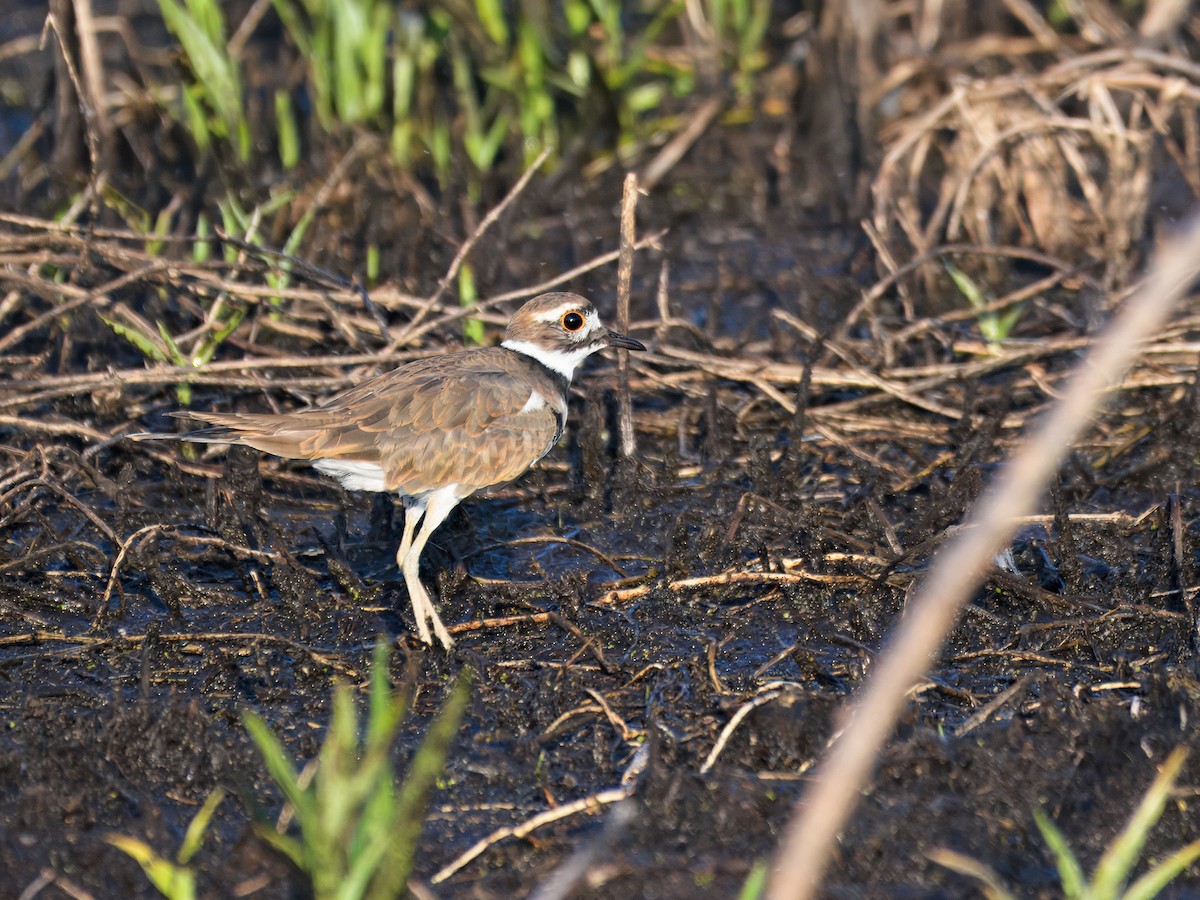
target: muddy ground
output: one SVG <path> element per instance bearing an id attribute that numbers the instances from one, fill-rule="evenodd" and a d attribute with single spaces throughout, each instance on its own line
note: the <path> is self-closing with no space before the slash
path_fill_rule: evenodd
<path id="1" fill-rule="evenodd" d="M 641 231 L 671 230 L 637 260 L 632 331 L 651 351 L 633 360 L 634 460 L 617 460 L 613 438 L 615 371 L 610 359 L 593 360 L 578 380 L 566 437 L 544 462 L 513 485 L 465 504 L 435 536 L 424 568 L 459 643 L 449 655 L 417 645 L 393 555 L 400 527 L 389 505 L 345 492 L 303 467 L 248 453 L 185 455 L 177 445 L 112 439 L 135 431 L 176 431 L 174 385 L 136 383 L 141 357 L 102 323 L 100 300 L 46 316 L 58 300 L 35 293 L 4 308 L 4 332 L 36 323 L 4 348 L 0 448 L 0 873 L 0 897 L 153 897 L 137 865 L 103 840 L 110 832 L 135 836 L 169 852 L 214 787 L 231 791 L 195 864 L 203 897 L 303 897 L 305 885 L 251 830 L 251 807 L 276 813 L 282 805 L 238 717 L 253 708 L 305 759 L 319 749 L 335 676 L 362 685 L 374 640 L 394 640 L 392 679 L 415 697 L 396 755 L 404 760 L 464 665 L 481 675 L 428 816 L 415 874 L 426 896 L 497 898 L 527 895 L 577 849 L 607 839 L 579 897 L 735 897 L 755 861 L 768 858 L 842 705 L 863 682 L 916 577 L 1075 361 L 1092 317 L 1062 313 L 1100 303 L 1093 281 L 1060 286 L 1030 306 L 994 366 L 963 365 L 983 347 L 971 317 L 939 317 L 953 297 L 917 309 L 929 330 L 897 338 L 911 323 L 899 298 L 885 295 L 869 320 L 837 334 L 879 272 L 859 225 L 799 190 L 819 177 L 800 147 L 791 181 L 766 165 L 780 125 L 713 130 L 638 211 Z M 1032 815 L 1045 809 L 1091 866 L 1173 747 L 1196 745 L 1197 689 L 1191 616 L 1198 510 L 1194 352 L 1200 321 L 1191 303 L 1162 341 L 1180 347 L 1143 365 L 1064 467 L 1042 517 L 1024 527 L 1015 546 L 1016 574 L 997 571 L 966 611 L 938 663 L 912 692 L 909 709 L 842 843 L 824 888 L 828 897 L 975 897 L 975 884 L 927 859 L 933 848 L 948 847 L 987 863 L 1023 896 L 1056 896 L 1058 875 Z M 480 249 L 489 294 L 533 284 L 616 246 L 619 173 L 524 196 Z M 289 408 L 351 381 L 364 367 L 324 364 L 194 387 L 195 408 Z M 223 355 L 369 353 L 385 342 L 339 331 L 329 303 L 296 301 L 287 311 L 324 340 L 278 328 L 264 306 L 253 339 Z M 406 233 L 406 207 L 381 201 L 365 218 L 397 236 L 387 256 L 406 286 L 430 290 L 455 249 L 439 235 Z M 475 842 L 544 811 L 617 788 L 628 774 L 633 819 L 605 832 L 611 806 L 585 810 L 494 845 L 436 885 L 429 880 Z M 8 222 L 7 251 L 34 234 L 71 285 L 90 290 L 121 275 L 119 260 Z M 1194 759 L 1146 852 L 1159 857 L 1197 837 Z M 187 320 L 158 282 L 133 282 L 112 296 L 139 308 Z M 605 266 L 570 283 L 613 316 L 615 269 Z M 935 382 L 902 396 L 873 387 L 862 371 L 928 373 Z M 22 291 L 20 260 L 7 259 L 6 291 Z M 454 328 L 442 328 L 418 349 L 453 346 Z M 353 266 L 354 250 L 318 259 L 329 270 Z M 364 173 L 354 195 L 391 197 Z M 1200 873 L 1176 882 L 1175 896 L 1200 893 Z M 669 263 L 666 322 L 657 295 L 662 264 Z M 336 248 L 336 215 L 316 242 Z M 736 365 L 777 366 L 761 377 Z M 385 311 L 397 327 L 411 311 Z"/>

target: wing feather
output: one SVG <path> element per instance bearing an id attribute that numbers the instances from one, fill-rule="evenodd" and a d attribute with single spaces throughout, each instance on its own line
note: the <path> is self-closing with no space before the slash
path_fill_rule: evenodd
<path id="1" fill-rule="evenodd" d="M 202 413 L 189 414 L 216 427 L 197 432 L 197 439 L 245 444 L 283 457 L 302 459 L 334 459 L 374 463 L 383 466 L 387 490 L 416 495 L 453 482 L 459 484 L 460 495 L 513 480 L 551 449 L 559 428 L 559 415 L 547 404 L 527 409 L 532 391 L 528 382 L 506 369 L 503 357 L 488 350 L 455 355 L 452 367 L 437 364 L 448 357 L 432 358 L 380 375 L 320 405 L 283 415 Z"/>

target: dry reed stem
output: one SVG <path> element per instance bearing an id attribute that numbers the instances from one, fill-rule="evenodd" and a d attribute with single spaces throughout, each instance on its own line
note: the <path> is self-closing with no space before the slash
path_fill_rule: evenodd
<path id="1" fill-rule="evenodd" d="M 486 630 L 532 624 L 545 625 L 554 621 L 554 614 L 549 612 L 536 613 L 476 619 L 448 626 L 448 631 L 453 635 L 457 635 Z"/>
<path id="2" fill-rule="evenodd" d="M 781 681 L 773 681 L 759 687 L 754 697 L 742 705 L 738 709 L 722 729 L 715 743 L 699 769 L 700 774 L 705 774 L 711 770 L 742 721 L 755 709 L 782 697 L 802 695 L 803 690 L 801 686 L 793 682 Z"/>
<path id="3" fill-rule="evenodd" d="M 472 251 L 489 229 L 496 223 L 511 204 L 523 193 L 535 174 L 551 153 L 552 148 L 548 146 L 542 150 L 498 204 L 491 208 L 460 247 L 434 293 L 419 307 L 413 319 L 393 342 L 392 347 L 399 346 L 411 340 L 410 335 L 420 324 L 426 314 L 437 306 Z"/>
<path id="4" fill-rule="evenodd" d="M 576 895 L 578 885 L 585 880 L 592 869 L 603 860 L 610 856 L 610 847 L 627 832 L 636 819 L 639 811 L 638 804 L 631 800 L 625 800 L 614 805 L 600 833 L 583 843 L 564 861 L 557 866 L 538 886 L 528 900 L 565 900 Z"/>
<path id="5" fill-rule="evenodd" d="M 1196 222 L 1163 252 L 1145 281 L 1074 374 L 1067 391 L 972 510 L 965 527 L 945 546 L 911 603 L 862 693 L 842 718 L 843 725 L 821 763 L 814 782 L 801 799 L 779 847 L 767 894 L 769 900 L 793 900 L 812 896 L 819 884 L 838 833 L 846 822 L 901 711 L 907 690 L 929 665 L 971 591 L 979 584 L 990 562 L 1015 531 L 1017 517 L 1030 514 L 1039 495 L 1060 460 L 1088 424 L 1110 387 L 1119 381 L 1146 339 L 1155 332 L 1200 269 L 1200 222 Z"/>
<path id="6" fill-rule="evenodd" d="M 637 174 L 629 172 L 624 179 L 621 206 L 619 250 L 617 281 L 617 300 L 616 327 L 618 332 L 627 333 L 629 325 L 630 296 L 636 241 L 636 210 L 639 190 Z M 629 351 L 619 349 L 617 354 L 618 368 L 617 408 L 618 452 L 621 458 L 628 459 L 633 457 L 636 451 L 629 380 Z"/>
<path id="7" fill-rule="evenodd" d="M 509 838 L 522 838 L 544 825 L 583 813 L 593 813 L 606 806 L 616 803 L 633 795 L 634 786 L 622 786 L 593 794 L 540 813 L 519 824 L 498 829 L 469 848 L 433 875 L 430 882 L 437 884 L 443 882 L 495 844 Z"/>

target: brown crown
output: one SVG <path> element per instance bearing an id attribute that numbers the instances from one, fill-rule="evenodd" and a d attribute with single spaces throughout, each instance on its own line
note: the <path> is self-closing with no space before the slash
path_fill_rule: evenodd
<path id="1" fill-rule="evenodd" d="M 524 304 L 513 317 L 506 330 L 505 340 L 535 342 L 540 341 L 544 342 L 549 334 L 557 334 L 557 321 L 547 321 L 546 317 L 553 313 L 557 313 L 556 320 L 569 311 L 574 310 L 585 316 L 595 311 L 592 303 L 583 296 L 569 292 L 552 292 L 537 297 Z"/>

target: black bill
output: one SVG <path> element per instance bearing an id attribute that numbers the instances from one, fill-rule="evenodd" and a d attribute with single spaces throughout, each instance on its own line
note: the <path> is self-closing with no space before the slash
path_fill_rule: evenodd
<path id="1" fill-rule="evenodd" d="M 607 336 L 607 346 L 611 348 L 620 348 L 630 350 L 645 351 L 646 347 L 642 343 L 637 340 L 610 330 Z"/>

